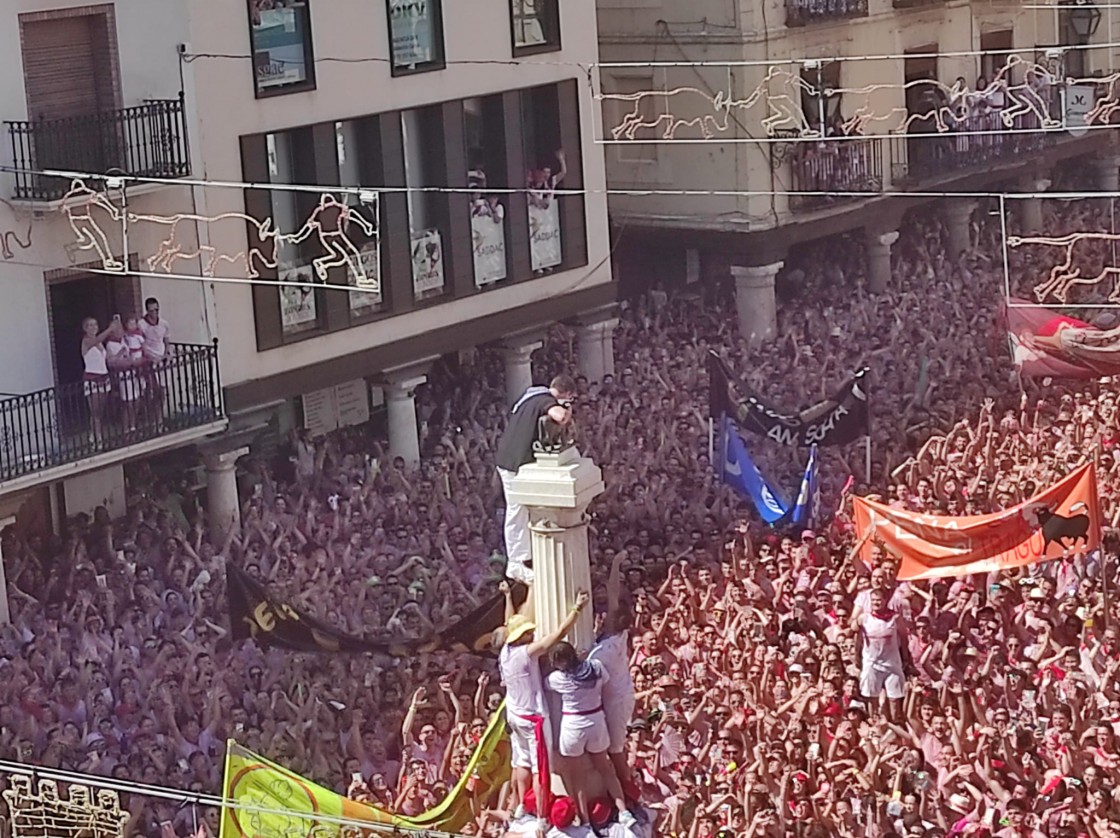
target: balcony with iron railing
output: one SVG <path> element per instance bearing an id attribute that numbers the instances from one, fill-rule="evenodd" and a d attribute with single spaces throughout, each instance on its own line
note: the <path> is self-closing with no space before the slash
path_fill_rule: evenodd
<path id="1" fill-rule="evenodd" d="M 786 0 L 786 27 L 798 27 L 820 22 L 835 21 L 868 16 L 868 0 Z"/>
<path id="2" fill-rule="evenodd" d="M 71 187 L 68 178 L 39 174 L 49 170 L 99 174 L 119 174 L 157 178 L 182 178 L 190 175 L 189 151 L 183 96 L 182 92 L 177 99 L 147 100 L 136 106 L 110 111 L 66 118 L 6 121 L 12 150 L 12 166 L 16 170 L 14 199 L 30 201 L 52 201 L 61 199 Z"/>
<path id="3" fill-rule="evenodd" d="M 884 189 L 881 139 L 868 137 L 827 139 L 797 144 L 790 159 L 791 177 L 790 209 L 794 211 L 814 210 L 880 193 Z"/>
<path id="4" fill-rule="evenodd" d="M 112 372 L 106 381 L 76 382 L 21 395 L 0 394 L 0 483 L 173 436 L 180 440 L 194 429 L 201 437 L 224 419 L 216 341 L 214 345 L 172 344 L 172 353 L 160 363 Z"/>

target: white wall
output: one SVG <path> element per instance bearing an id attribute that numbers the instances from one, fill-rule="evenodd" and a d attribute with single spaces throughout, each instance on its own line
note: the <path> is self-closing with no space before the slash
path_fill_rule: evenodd
<path id="1" fill-rule="evenodd" d="M 64 482 L 66 512 L 69 517 L 83 512 L 92 515 L 97 506 L 105 506 L 113 518 L 124 515 L 126 511 L 125 483 L 123 465 L 119 464 L 77 476 Z"/>

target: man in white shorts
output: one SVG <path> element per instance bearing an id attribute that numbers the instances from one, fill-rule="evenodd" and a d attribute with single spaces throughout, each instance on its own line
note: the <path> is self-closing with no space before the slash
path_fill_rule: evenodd
<path id="1" fill-rule="evenodd" d="M 872 589 L 870 595 L 870 609 L 859 617 L 859 641 L 861 662 L 860 692 L 869 703 L 876 703 L 883 692 L 888 696 L 891 720 L 899 725 L 902 721 L 902 701 L 905 689 L 905 669 L 903 656 L 908 650 L 904 625 L 900 617 L 886 605 L 886 597 L 881 589 Z"/>
<path id="2" fill-rule="evenodd" d="M 632 719 L 635 703 L 634 688 L 629 665 L 630 646 L 629 633 L 632 622 L 630 612 L 620 604 L 621 568 L 627 556 L 625 549 L 615 555 L 607 582 L 608 609 L 595 646 L 588 656 L 602 665 L 608 676 L 603 686 L 603 705 L 609 736 L 608 752 L 620 782 L 625 786 L 632 779 L 626 756 L 627 729 Z"/>
<path id="3" fill-rule="evenodd" d="M 545 705 L 539 658 L 559 642 L 575 624 L 580 613 L 591 599 L 587 591 L 580 591 L 568 616 L 552 634 L 538 640 L 534 636 L 536 625 L 524 615 L 514 614 L 506 623 L 506 642 L 498 656 L 501 679 L 506 688 L 506 717 L 510 732 L 513 799 L 516 803 L 515 819 L 524 816 L 523 800 L 531 787 L 538 801 L 548 801 L 548 789 L 542 789 L 542 775 L 548 776 L 546 726 L 544 721 Z"/>

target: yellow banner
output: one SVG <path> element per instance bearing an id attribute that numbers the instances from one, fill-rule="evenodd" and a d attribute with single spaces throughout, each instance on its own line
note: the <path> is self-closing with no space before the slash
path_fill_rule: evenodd
<path id="1" fill-rule="evenodd" d="M 412 818 L 396 815 L 364 803 L 357 802 L 324 788 L 241 747 L 231 740 L 227 745 L 224 792 L 228 805 L 223 812 L 220 838 L 305 838 L 313 832 L 318 837 L 352 835 L 365 823 L 455 832 L 474 817 L 477 802 L 483 802 L 508 779 L 510 758 L 508 737 L 505 729 L 503 705 L 493 716 L 463 775 L 452 788 L 446 798 L 430 810 Z"/>

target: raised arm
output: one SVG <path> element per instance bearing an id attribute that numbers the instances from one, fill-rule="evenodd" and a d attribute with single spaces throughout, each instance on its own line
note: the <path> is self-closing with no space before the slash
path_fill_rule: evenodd
<path id="1" fill-rule="evenodd" d="M 578 619 L 580 613 L 590 600 L 590 595 L 585 591 L 578 591 L 576 598 L 576 602 L 565 619 L 555 631 L 543 638 L 538 639 L 528 646 L 529 657 L 536 657 L 546 652 L 563 639 L 575 624 Z"/>

